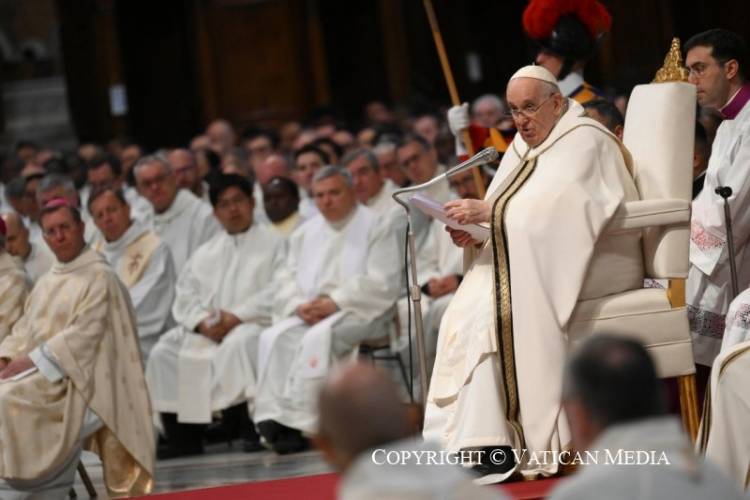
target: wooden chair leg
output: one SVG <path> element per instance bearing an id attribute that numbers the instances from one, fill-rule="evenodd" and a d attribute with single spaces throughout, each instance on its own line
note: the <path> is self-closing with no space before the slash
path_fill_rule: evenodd
<path id="1" fill-rule="evenodd" d="M 700 417 L 698 409 L 698 402 L 695 378 L 694 374 L 677 377 L 681 412 L 684 427 L 694 443 L 696 439 L 700 422 Z"/>
<path id="2" fill-rule="evenodd" d="M 97 493 L 95 488 L 82 462 L 79 462 L 77 469 L 83 483 L 90 498 L 97 498 Z"/>

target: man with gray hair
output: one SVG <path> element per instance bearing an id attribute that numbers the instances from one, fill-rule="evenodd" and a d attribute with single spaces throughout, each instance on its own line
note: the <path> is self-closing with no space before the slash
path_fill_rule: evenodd
<path id="1" fill-rule="evenodd" d="M 399 251 L 396 236 L 388 225 L 370 209 L 358 204 L 349 172 L 337 167 L 322 167 L 313 177 L 312 190 L 319 213 L 300 227 L 290 236 L 287 261 L 278 278 L 279 287 L 274 302 L 274 325 L 261 333 L 258 362 L 258 390 L 254 418 L 263 437 L 279 454 L 303 450 L 308 444 L 301 434 L 314 432 L 317 428 L 316 393 L 332 362 L 352 351 L 364 339 L 384 336 L 386 326 L 393 317 L 393 306 L 398 296 L 400 280 Z"/>
<path id="2" fill-rule="evenodd" d="M 154 213 L 148 224 L 154 231 L 170 248 L 175 266 L 175 271 L 178 276 L 188 259 L 198 247 L 220 231 L 220 227 L 213 214 L 210 206 L 203 202 L 190 191 L 186 189 L 179 189 L 171 166 L 168 160 L 160 155 L 151 155 L 140 159 L 133 168 L 138 192 L 153 205 Z"/>
<path id="3" fill-rule="evenodd" d="M 40 181 L 36 189 L 36 199 L 39 207 L 43 208 L 52 200 L 61 198 L 67 201 L 69 205 L 75 207 L 80 212 L 82 220 L 85 224 L 85 231 L 84 235 L 86 242 L 91 243 L 97 236 L 98 230 L 93 223 L 89 212 L 82 209 L 81 205 L 80 196 L 72 179 L 67 175 L 56 173 L 51 173 L 44 176 Z"/>
<path id="4" fill-rule="evenodd" d="M 413 436 L 418 422 L 411 421 L 407 408 L 399 398 L 396 386 L 386 373 L 366 363 L 356 363 L 336 369 L 327 380 L 319 396 L 320 422 L 315 441 L 327 461 L 343 475 L 336 497 L 342 500 L 357 500 L 391 498 L 428 499 L 436 498 L 453 499 L 467 498 L 478 499 L 501 499 L 505 496 L 497 489 L 473 485 L 471 474 L 456 465 L 417 460 L 392 463 L 383 460 L 387 453 L 415 452 L 423 456 L 439 456 L 439 451 L 433 444 L 421 442 Z"/>
<path id="5" fill-rule="evenodd" d="M 393 214 L 394 210 L 402 211 L 391 195 L 397 188 L 390 180 L 382 177 L 377 157 L 369 149 L 361 148 L 349 152 L 341 159 L 341 165 L 348 170 L 352 178 L 354 191 L 359 202 L 375 211 L 379 215 Z"/>
<path id="6" fill-rule="evenodd" d="M 552 500 L 601 498 L 606 490 L 606 498 L 622 500 L 674 498 L 687 499 L 711 498 L 736 499 L 742 498 L 727 478 L 712 464 L 705 462 L 691 451 L 691 443 L 677 418 L 666 415 L 663 388 L 657 377 L 654 365 L 646 350 L 636 341 L 620 337 L 597 334 L 586 340 L 567 362 L 562 395 L 564 409 L 570 423 L 574 451 L 561 459 L 572 464 L 577 458 L 583 467 L 573 478 L 562 483 L 551 495 Z"/>
<path id="7" fill-rule="evenodd" d="M 22 316 L 24 303 L 30 289 L 29 282 L 22 266 L 6 251 L 6 226 L 4 220 L 0 217 L 0 342 L 8 335 L 16 321 Z"/>

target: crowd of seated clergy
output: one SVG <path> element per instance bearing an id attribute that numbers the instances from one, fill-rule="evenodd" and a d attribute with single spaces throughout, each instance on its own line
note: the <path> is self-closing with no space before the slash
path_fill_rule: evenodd
<path id="1" fill-rule="evenodd" d="M 163 459 L 203 453 L 206 441 L 240 439 L 245 453 L 268 449 L 283 454 L 306 450 L 315 434 L 331 462 L 349 470 L 359 452 L 379 441 L 342 451 L 334 422 L 369 415 L 369 406 L 347 408 L 336 397 L 353 398 L 383 384 L 382 374 L 361 373 L 330 382 L 317 399 L 332 365 L 347 359 L 362 343 L 386 337 L 405 363 L 416 363 L 405 278 L 406 216 L 391 196 L 396 189 L 428 181 L 457 163 L 451 132 L 439 113 L 393 111 L 382 103 L 370 103 L 357 130 L 328 115 L 309 123 L 290 121 L 274 130 L 249 126 L 240 133 L 227 120 L 216 120 L 181 148 L 148 151 L 126 138 L 104 144 L 84 143 L 68 154 L 23 141 L 4 162 L 0 189 L 0 448 L 15 450 L 0 457 L 0 490 L 60 492 L 68 488 L 82 449 L 96 450 L 103 459 L 108 491 L 121 495 L 148 492 L 153 482 L 154 456 Z M 440 319 L 463 277 L 462 250 L 453 245 L 444 226 L 418 211 L 413 218 L 419 286 L 422 292 L 428 372 L 434 362 Z M 480 191 L 470 170 L 428 189 L 426 194 L 442 204 L 458 198 L 480 198 Z M 10 424 L 16 411 L 26 412 L 51 445 L 23 446 L 16 441 L 28 431 Z M 607 102 L 587 106 L 588 113 L 621 137 L 623 116 Z M 704 141 L 696 141 L 696 176 L 703 174 L 709 153 Z M 388 435 L 392 441 L 407 438 L 400 412 Z M 461 473 L 444 477 L 451 487 L 472 491 Z M 493 111 L 496 124 L 506 119 L 503 100 L 496 97 Z M 394 407 L 395 390 L 384 390 L 381 409 Z M 494 171 L 490 165 L 479 172 L 484 189 L 490 184 Z"/>

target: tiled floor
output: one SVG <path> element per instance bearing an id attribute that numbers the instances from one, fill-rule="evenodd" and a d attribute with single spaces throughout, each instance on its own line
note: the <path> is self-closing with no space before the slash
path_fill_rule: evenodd
<path id="1" fill-rule="evenodd" d="M 269 451 L 248 454 L 224 444 L 217 444 L 208 448 L 205 455 L 157 462 L 156 481 L 153 493 L 211 487 L 246 482 L 276 479 L 326 473 L 332 471 L 315 450 L 291 455 L 281 456 Z M 100 496 L 104 498 L 105 489 L 103 483 L 101 466 L 97 456 L 87 453 L 84 456 L 84 463 Z M 87 498 L 84 487 L 78 477 L 75 486 L 79 498 Z"/>

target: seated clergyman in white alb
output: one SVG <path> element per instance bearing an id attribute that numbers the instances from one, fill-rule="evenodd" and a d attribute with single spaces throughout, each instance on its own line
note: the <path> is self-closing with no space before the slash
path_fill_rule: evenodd
<path id="1" fill-rule="evenodd" d="M 101 235 L 92 243 L 93 248 L 103 254 L 129 291 L 136 315 L 141 351 L 145 361 L 161 334 L 172 325 L 170 313 L 174 296 L 176 275 L 170 251 L 157 235 L 131 216 L 130 207 L 122 191 L 109 187 L 92 189 L 88 202 L 88 209 Z"/>
<path id="2" fill-rule="evenodd" d="M 155 441 L 149 400 L 144 379 L 135 321 L 128 293 L 104 258 L 85 244 L 83 223 L 77 210 L 58 198 L 44 208 L 40 219 L 45 239 L 58 260 L 52 269 L 39 280 L 28 298 L 25 313 L 0 345 L 0 498 L 64 498 L 73 483 L 82 447 L 101 456 L 106 487 L 110 496 L 134 496 L 148 494 L 153 483 Z"/>
<path id="3" fill-rule="evenodd" d="M 301 433 L 314 432 L 317 425 L 316 392 L 331 363 L 349 353 L 365 339 L 384 336 L 385 326 L 393 320 L 393 306 L 398 296 L 400 281 L 399 250 L 395 234 L 369 209 L 357 204 L 349 173 L 336 167 L 324 167 L 314 176 L 312 188 L 319 215 L 311 219 L 293 233 L 289 241 L 289 255 L 277 282 L 279 287 L 274 300 L 276 324 L 261 334 L 258 359 L 259 381 L 254 418 L 264 439 L 280 454 L 305 449 L 307 444 Z"/>
<path id="4" fill-rule="evenodd" d="M 14 212 L 3 213 L 1 217 L 6 225 L 6 248 L 7 252 L 21 261 L 28 277 L 32 285 L 52 266 L 55 260 L 54 256 L 47 246 L 43 241 L 32 241 L 29 231 L 20 215 Z"/>
<path id="5" fill-rule="evenodd" d="M 4 221 L 0 218 L 0 342 L 8 335 L 16 321 L 21 317 L 25 301 L 30 288 L 28 279 L 21 264 L 9 254 L 5 248 L 6 227 Z"/>
<path id="6" fill-rule="evenodd" d="M 209 193 L 216 217 L 222 224 L 223 230 L 199 248 L 189 260 L 178 278 L 173 314 L 178 326 L 162 336 L 152 351 L 147 366 L 147 380 L 155 411 L 160 413 L 168 443 L 159 453 L 163 458 L 202 452 L 202 430 L 211 420 L 212 412 L 223 410 L 226 428 L 228 421 L 238 422 L 246 452 L 260 449 L 257 435 L 248 414 L 248 402 L 255 396 L 258 336 L 263 328 L 271 325 L 271 312 L 274 290 L 283 283 L 275 278 L 275 272 L 283 265 L 285 252 L 284 238 L 268 227 L 253 223 L 254 201 L 250 182 L 240 175 L 221 175 L 213 178 Z"/>
<path id="7" fill-rule="evenodd" d="M 178 276 L 189 257 L 196 249 L 220 231 L 220 227 L 213 215 L 209 206 L 187 189 L 179 189 L 171 166 L 165 157 L 158 155 L 141 158 L 133 169 L 139 193 L 149 201 L 153 207 L 154 213 L 147 225 L 169 246 Z"/>

